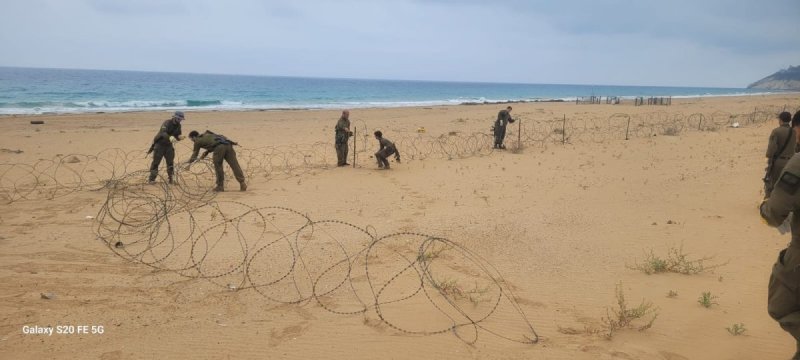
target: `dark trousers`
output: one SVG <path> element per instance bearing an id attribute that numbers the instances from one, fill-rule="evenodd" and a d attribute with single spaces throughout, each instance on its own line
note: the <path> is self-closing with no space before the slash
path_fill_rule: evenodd
<path id="1" fill-rule="evenodd" d="M 245 183 L 245 178 L 242 170 L 238 162 L 233 145 L 227 144 L 219 144 L 214 148 L 212 161 L 215 168 L 217 188 L 224 188 L 224 178 L 223 161 L 227 162 L 231 168 L 235 177 L 240 184 Z"/>
<path id="2" fill-rule="evenodd" d="M 154 147 L 153 156 L 153 160 L 150 167 L 150 172 L 149 181 L 154 181 L 158 175 L 158 169 L 163 157 L 166 160 L 168 177 L 170 181 L 173 179 L 174 169 L 174 161 L 175 153 L 174 148 L 171 143 L 168 145 L 158 144 Z"/>
<path id="3" fill-rule="evenodd" d="M 342 166 L 340 165 L 345 165 L 347 163 L 348 149 L 349 149 L 347 140 L 344 142 L 337 142 L 335 143 L 335 147 L 337 155 L 337 165 Z"/>
<path id="4" fill-rule="evenodd" d="M 375 156 L 377 160 L 379 167 L 382 167 L 387 169 L 390 168 L 390 163 L 389 165 L 388 157 L 395 153 L 395 149 L 387 147 L 375 153 Z"/>
<path id="5" fill-rule="evenodd" d="M 495 142 L 495 147 L 499 147 L 503 145 L 503 143 L 506 133 L 506 127 L 504 126 L 495 126 L 494 132 Z"/>
<path id="6" fill-rule="evenodd" d="M 786 249 L 781 251 L 777 261 L 774 265 L 769 281 L 768 290 L 768 312 L 771 317 L 776 320 L 783 329 L 795 338 L 798 345 L 798 350 L 800 350 L 800 299 L 798 295 L 800 284 L 800 248 L 791 245 Z"/>

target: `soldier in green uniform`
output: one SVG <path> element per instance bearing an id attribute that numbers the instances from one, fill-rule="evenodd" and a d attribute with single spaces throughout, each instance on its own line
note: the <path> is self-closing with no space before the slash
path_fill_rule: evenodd
<path id="1" fill-rule="evenodd" d="M 393 154 L 395 155 L 395 159 L 399 164 L 400 160 L 400 155 L 394 143 L 387 139 L 382 136 L 383 135 L 381 131 L 375 131 L 374 134 L 375 138 L 379 141 L 379 151 L 375 153 L 375 157 L 378 163 L 378 167 L 386 170 L 390 169 L 390 164 L 387 158 Z"/>
<path id="2" fill-rule="evenodd" d="M 495 137 L 494 146 L 495 149 L 506 149 L 505 145 L 503 144 L 506 133 L 506 127 L 508 123 L 513 123 L 514 121 L 511 117 L 510 113 L 513 107 L 509 106 L 506 109 L 502 110 L 498 113 L 497 119 L 494 124 L 494 139 Z"/>
<path id="3" fill-rule="evenodd" d="M 344 110 L 335 127 L 335 147 L 337 155 L 337 166 L 343 166 L 350 165 L 347 163 L 348 147 L 348 139 L 354 134 L 350 129 L 349 110 Z"/>
<path id="4" fill-rule="evenodd" d="M 766 155 L 768 162 L 764 179 L 765 185 L 765 198 L 769 197 L 782 170 L 785 165 L 795 152 L 797 139 L 793 129 L 790 125 L 791 119 L 791 114 L 787 112 L 782 112 L 779 116 L 779 126 L 771 131 Z"/>
<path id="5" fill-rule="evenodd" d="M 786 164 L 769 198 L 763 201 L 760 207 L 760 214 L 767 224 L 774 227 L 784 227 L 787 221 L 791 232 L 791 241 L 787 248 L 781 251 L 773 267 L 768 286 L 768 314 L 777 321 L 782 328 L 796 339 L 797 351 L 792 359 L 800 359 L 800 214 L 796 214 L 800 209 L 800 156 L 795 154 Z"/>
<path id="6" fill-rule="evenodd" d="M 224 179 L 223 160 L 228 163 L 240 185 L 240 190 L 244 192 L 247 188 L 245 181 L 245 177 L 236 157 L 236 153 L 233 146 L 238 144 L 220 134 L 216 134 L 208 130 L 202 135 L 195 131 L 190 132 L 189 137 L 194 143 L 194 148 L 191 157 L 187 162 L 187 166 L 197 160 L 199 152 L 201 148 L 206 150 L 199 159 L 205 158 L 209 152 L 213 152 L 213 156 L 212 161 L 215 167 L 216 179 L 216 186 L 213 191 L 221 192 L 224 191 Z"/>
<path id="7" fill-rule="evenodd" d="M 795 152 L 800 152 L 800 110 L 798 110 L 794 115 L 792 118 L 791 122 L 791 126 L 796 136 L 796 143 Z"/>
<path id="8" fill-rule="evenodd" d="M 185 138 L 181 134 L 181 123 L 184 119 L 184 113 L 180 111 L 176 111 L 171 119 L 164 121 L 159 131 L 155 137 L 148 153 L 153 152 L 153 160 L 151 164 L 148 182 L 151 184 L 155 183 L 155 180 L 158 175 L 158 169 L 162 159 L 166 160 L 169 183 L 173 183 L 174 167 L 174 161 L 175 153 L 173 144 Z"/>

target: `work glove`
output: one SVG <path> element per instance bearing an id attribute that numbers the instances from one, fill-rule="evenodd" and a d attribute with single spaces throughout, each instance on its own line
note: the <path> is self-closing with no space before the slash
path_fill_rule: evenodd
<path id="1" fill-rule="evenodd" d="M 174 143 L 178 141 L 178 139 L 176 137 L 172 136 L 170 136 L 169 139 L 170 143 Z"/>

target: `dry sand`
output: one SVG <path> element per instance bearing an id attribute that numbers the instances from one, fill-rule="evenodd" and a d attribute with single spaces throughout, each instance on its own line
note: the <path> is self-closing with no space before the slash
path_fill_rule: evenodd
<path id="1" fill-rule="evenodd" d="M 460 159 L 406 160 L 389 171 L 379 171 L 362 153 L 358 168 L 317 167 L 285 176 L 251 178 L 248 192 L 224 192 L 215 200 L 240 202 L 252 206 L 279 206 L 294 209 L 316 220 L 337 220 L 372 230 L 379 236 L 400 232 L 415 232 L 443 237 L 465 247 L 495 267 L 539 337 L 538 344 L 521 344 L 480 331 L 471 346 L 450 331 L 435 335 L 411 335 L 380 322 L 373 310 L 365 315 L 337 315 L 310 301 L 297 305 L 280 304 L 251 289 L 230 291 L 213 281 L 187 278 L 122 259 L 97 238 L 92 227 L 108 193 L 84 190 L 55 198 L 17 201 L 0 207 L 0 359 L 80 358 L 97 359 L 180 358 L 402 359 L 409 358 L 597 359 L 789 359 L 795 343 L 766 313 L 766 285 L 773 260 L 790 238 L 760 223 L 756 208 L 761 196 L 766 138 L 777 120 L 749 126 L 705 131 L 682 130 L 677 136 L 649 136 L 601 141 L 544 142 L 526 147 L 521 153 L 499 152 Z M 0 163 L 32 163 L 61 154 L 96 154 L 109 147 L 142 152 L 130 167 L 146 167 L 143 152 L 166 113 L 124 113 L 0 118 L 1 147 Z M 250 148 L 322 142 L 330 158 L 337 111 L 189 112 L 183 131 L 213 129 Z M 793 95 L 675 99 L 672 106 L 592 105 L 545 103 L 514 104 L 514 114 L 526 120 L 607 119 L 614 113 L 711 114 L 718 111 L 741 115 L 763 106 L 798 108 L 800 97 Z M 423 126 L 429 135 L 486 132 L 501 105 L 352 110 L 351 117 L 360 130 L 382 129 L 388 139 L 406 139 Z M 648 274 L 628 268 L 652 250 L 658 256 L 680 246 L 692 259 L 708 256 L 724 266 L 696 275 Z M 646 299 L 657 307 L 658 317 L 648 330 L 622 329 L 609 340 L 600 333 L 608 308 L 616 308 L 615 287 L 619 285 L 631 307 Z M 430 303 L 410 301 L 394 308 L 393 320 L 403 328 L 434 329 L 436 320 L 430 320 Z M 23 326 L 103 325 L 103 334 L 24 335 Z M 520 316 L 505 311 L 489 327 L 508 336 L 518 336 Z M 704 291 L 715 295 L 717 304 L 707 309 L 696 301 Z M 733 337 L 726 329 L 736 323 L 745 323 L 746 334 Z M 177 146 L 177 160 L 185 160 L 190 154 L 188 143 Z M 377 142 L 369 138 L 365 143 L 373 152 Z M 54 293 L 55 299 L 41 299 L 41 293 Z M 32 119 L 45 121 L 45 125 L 30 125 Z"/>

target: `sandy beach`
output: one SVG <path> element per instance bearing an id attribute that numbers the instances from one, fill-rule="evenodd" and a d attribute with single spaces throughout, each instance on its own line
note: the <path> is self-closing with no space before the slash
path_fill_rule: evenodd
<path id="1" fill-rule="evenodd" d="M 755 207 L 761 201 L 767 139 L 781 109 L 799 110 L 799 94 L 755 96 L 672 99 L 671 106 L 585 105 L 561 102 L 515 103 L 505 151 L 491 151 L 490 128 L 502 104 L 351 110 L 356 146 L 356 167 L 336 168 L 333 130 L 339 110 L 187 112 L 182 132 L 212 130 L 238 141 L 237 153 L 248 177 L 248 192 L 238 192 L 229 173 L 227 191 L 213 196 L 213 175 L 202 163 L 183 173 L 177 186 L 145 185 L 146 150 L 168 111 L 0 117 L 0 272 L 0 359 L 72 358 L 91 359 L 187 358 L 306 359 L 788 359 L 794 352 L 795 342 L 767 314 L 767 280 L 776 255 L 790 239 L 762 223 Z M 692 260 L 706 259 L 698 274 L 646 273 L 639 269 L 650 253 L 665 259 L 672 249 Z M 651 303 L 647 316 L 610 333 L 607 318 L 617 310 L 620 291 L 630 308 Z M 376 129 L 397 144 L 404 160 L 381 172 L 370 156 L 377 150 Z M 187 139 L 176 146 L 176 163 L 189 159 L 192 144 Z M 698 302 L 704 292 L 711 295 L 707 308 Z M 744 324 L 743 334 L 731 334 L 734 324 Z M 43 334 L 28 334 L 30 327 L 45 329 Z M 153 203 L 170 210 L 160 214 Z"/>

